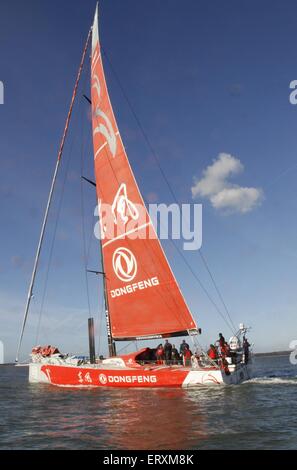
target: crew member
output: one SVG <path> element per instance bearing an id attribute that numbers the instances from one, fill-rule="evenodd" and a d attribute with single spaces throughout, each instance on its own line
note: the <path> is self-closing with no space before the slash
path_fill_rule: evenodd
<path id="1" fill-rule="evenodd" d="M 210 347 L 207 353 L 209 357 L 212 361 L 216 361 L 218 357 L 217 352 L 217 351 L 216 347 L 212 344 L 210 344 Z"/>
<path id="2" fill-rule="evenodd" d="M 170 364 L 172 357 L 172 345 L 173 344 L 169 343 L 168 339 L 165 340 L 164 350 L 165 356 L 165 360 L 167 365 Z"/>
<path id="3" fill-rule="evenodd" d="M 180 356 L 177 349 L 174 344 L 173 344 L 171 352 L 171 359 L 173 364 L 178 364 L 179 360 L 180 360 Z"/>
<path id="4" fill-rule="evenodd" d="M 156 351 L 156 356 L 157 362 L 158 364 L 162 364 L 164 359 L 164 349 L 162 344 L 159 344 Z"/>
<path id="5" fill-rule="evenodd" d="M 245 364 L 247 364 L 249 359 L 249 350 L 250 344 L 245 336 L 243 338 L 243 344 L 244 360 Z"/>
<path id="6" fill-rule="evenodd" d="M 221 356 L 224 358 L 230 356 L 230 347 L 228 343 L 225 343 L 221 348 Z"/>
<path id="7" fill-rule="evenodd" d="M 184 349 L 183 356 L 183 362 L 185 367 L 187 367 L 191 366 L 191 361 L 192 353 L 189 348 L 188 346 Z"/>
<path id="8" fill-rule="evenodd" d="M 184 353 L 184 351 L 187 347 L 189 350 L 189 345 L 187 344 L 185 340 L 183 340 L 180 346 L 180 353 L 183 357 Z"/>
<path id="9" fill-rule="evenodd" d="M 219 332 L 219 338 L 217 342 L 219 343 L 220 348 L 223 348 L 225 346 L 226 342 L 224 337 L 221 332 L 220 334 Z"/>

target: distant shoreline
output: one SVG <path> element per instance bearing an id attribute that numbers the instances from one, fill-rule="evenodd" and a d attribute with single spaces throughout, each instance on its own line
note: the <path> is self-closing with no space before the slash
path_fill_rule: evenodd
<path id="1" fill-rule="evenodd" d="M 254 352 L 254 356 L 283 356 L 287 356 L 293 351 L 275 351 L 273 352 L 255 353 Z"/>

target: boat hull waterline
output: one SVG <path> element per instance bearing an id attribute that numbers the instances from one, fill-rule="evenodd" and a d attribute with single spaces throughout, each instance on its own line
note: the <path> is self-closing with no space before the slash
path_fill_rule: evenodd
<path id="1" fill-rule="evenodd" d="M 31 363 L 29 366 L 29 381 L 32 383 L 43 383 L 67 387 L 112 387 L 131 388 L 184 387 L 189 387 L 203 385 L 217 385 L 221 384 L 230 385 L 235 385 L 251 379 L 251 370 L 249 365 L 241 364 L 230 370 L 228 374 L 223 370 L 214 367 L 210 367 L 201 369 L 195 369 L 179 366 L 169 366 L 145 367 L 136 370 L 132 368 L 107 368 L 103 365 L 85 366 L 60 365 L 39 363 Z"/>

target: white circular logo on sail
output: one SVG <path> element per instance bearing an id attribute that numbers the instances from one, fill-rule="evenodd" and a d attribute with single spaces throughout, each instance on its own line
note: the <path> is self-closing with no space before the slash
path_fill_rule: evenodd
<path id="1" fill-rule="evenodd" d="M 113 268 L 115 273 L 119 279 L 125 282 L 129 282 L 133 280 L 136 275 L 137 271 L 137 264 L 136 259 L 132 252 L 126 248 L 120 247 L 116 249 L 113 255 L 113 259 L 112 260 L 113 264 Z"/>

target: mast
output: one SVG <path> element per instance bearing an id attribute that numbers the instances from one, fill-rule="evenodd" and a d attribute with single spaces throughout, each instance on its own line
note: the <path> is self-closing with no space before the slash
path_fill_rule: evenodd
<path id="1" fill-rule="evenodd" d="M 25 327 L 28 315 L 30 305 L 33 294 L 33 289 L 42 246 L 49 213 L 59 168 L 66 139 L 69 127 L 69 125 L 80 79 L 91 34 L 91 30 L 90 28 L 83 52 L 76 80 L 64 129 L 53 176 L 48 199 L 44 216 L 40 235 L 37 249 L 30 283 L 27 298 L 21 331 L 18 344 L 15 362 L 18 362 L 19 358 L 19 354 L 22 342 Z"/>
<path id="2" fill-rule="evenodd" d="M 94 320 L 91 316 L 89 319 L 88 317 L 88 326 L 89 346 L 89 350 L 90 362 L 91 364 L 95 364 L 96 360 L 95 350 L 95 346 L 94 327 Z"/>
<path id="3" fill-rule="evenodd" d="M 115 343 L 113 340 L 111 330 L 111 320 L 110 316 L 108 299 L 106 281 L 106 276 L 104 268 L 104 262 L 102 248 L 102 244 L 101 237 L 99 241 L 100 249 L 101 261 L 103 280 L 104 303 L 105 305 L 105 313 L 107 332 L 107 336 L 109 353 L 110 357 L 116 356 L 116 348 Z"/>

